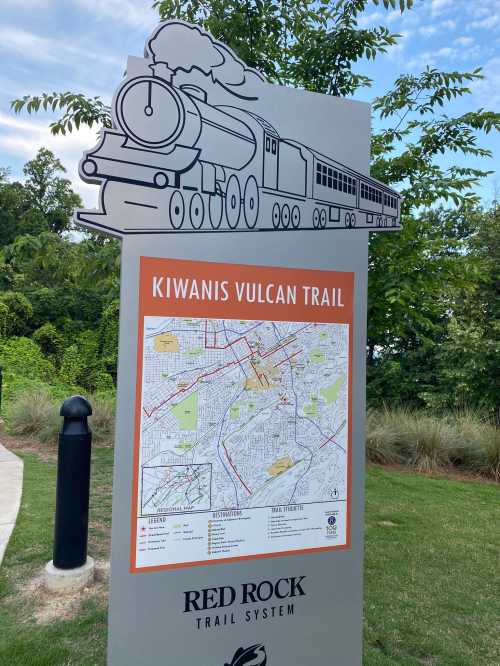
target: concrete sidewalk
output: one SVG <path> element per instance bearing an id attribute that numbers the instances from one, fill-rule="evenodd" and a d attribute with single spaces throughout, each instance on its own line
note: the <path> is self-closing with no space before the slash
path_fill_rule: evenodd
<path id="1" fill-rule="evenodd" d="M 16 456 L 0 444 L 0 564 L 1 564 L 9 539 L 14 527 L 20 505 L 22 492 L 23 472 L 23 461 Z"/>

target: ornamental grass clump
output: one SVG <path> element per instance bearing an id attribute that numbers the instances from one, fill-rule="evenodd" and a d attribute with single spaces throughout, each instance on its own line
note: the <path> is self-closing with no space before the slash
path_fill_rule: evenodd
<path id="1" fill-rule="evenodd" d="M 12 400 L 7 403 L 5 410 L 5 420 L 9 433 L 23 437 L 34 438 L 44 443 L 54 443 L 57 439 L 61 419 L 59 415 L 59 408 L 46 392 L 42 391 L 18 393 Z"/>
<path id="2" fill-rule="evenodd" d="M 5 420 L 8 432 L 13 435 L 35 439 L 42 443 L 56 444 L 58 440 L 58 435 L 62 425 L 62 419 L 60 412 L 62 401 L 54 398 L 42 391 L 20 393 L 7 403 L 5 410 Z M 93 443 L 102 446 L 112 446 L 114 439 L 115 401 L 113 395 L 101 394 L 89 396 L 93 414 L 89 419 L 89 423 L 93 436 Z"/>
<path id="3" fill-rule="evenodd" d="M 405 462 L 402 453 L 399 448 L 401 432 L 401 424 L 404 419 L 406 414 L 405 410 L 390 410 L 386 408 L 380 411 L 369 409 L 367 415 L 366 455 L 368 460 L 373 463 L 385 465 L 390 464 L 399 464 Z"/>
<path id="4" fill-rule="evenodd" d="M 500 429 L 483 413 L 471 410 L 467 410 L 457 415 L 452 421 L 456 434 L 456 443 L 453 453 L 453 464 L 464 469 L 492 478 L 500 482 Z"/>
<path id="5" fill-rule="evenodd" d="M 421 472 L 429 472 L 443 467 L 447 467 L 451 464 L 456 441 L 456 433 L 453 427 L 444 419 L 414 412 L 407 414 L 400 433 L 400 449 L 410 466 Z"/>
<path id="6" fill-rule="evenodd" d="M 500 479 L 500 429 L 492 424 L 485 424 L 483 438 L 481 442 L 481 448 L 484 458 L 482 471 L 499 483 Z"/>
<path id="7" fill-rule="evenodd" d="M 93 412 L 89 420 L 89 424 L 92 430 L 94 443 L 104 446 L 112 446 L 114 441 L 115 409 L 115 400 L 112 395 L 104 394 L 97 394 L 89 397 Z"/>

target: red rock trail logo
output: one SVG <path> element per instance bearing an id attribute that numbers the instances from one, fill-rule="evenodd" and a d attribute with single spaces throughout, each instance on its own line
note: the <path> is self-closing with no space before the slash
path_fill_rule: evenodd
<path id="1" fill-rule="evenodd" d="M 229 663 L 225 663 L 224 666 L 267 666 L 267 657 L 265 647 L 261 644 L 255 644 L 245 649 L 240 646 Z"/>

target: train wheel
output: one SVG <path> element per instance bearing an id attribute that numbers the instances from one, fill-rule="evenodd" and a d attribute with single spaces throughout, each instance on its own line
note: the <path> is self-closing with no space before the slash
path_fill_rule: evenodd
<path id="1" fill-rule="evenodd" d="M 322 209 L 320 215 L 320 228 L 322 228 L 322 229 L 326 228 L 327 222 L 327 217 L 326 210 Z"/>
<path id="2" fill-rule="evenodd" d="M 153 181 L 155 186 L 159 189 L 163 189 L 167 187 L 169 182 L 168 176 L 162 172 L 157 172 L 154 177 Z"/>
<path id="3" fill-rule="evenodd" d="M 195 229 L 200 229 L 203 224 L 204 220 L 205 210 L 205 206 L 202 198 L 199 193 L 195 193 L 191 200 L 189 209 L 191 226 Z"/>
<path id="4" fill-rule="evenodd" d="M 217 194 L 212 194 L 209 198 L 209 218 L 212 229 L 218 229 L 220 226 L 222 221 L 223 207 L 223 197 Z"/>
<path id="5" fill-rule="evenodd" d="M 248 228 L 253 229 L 257 222 L 259 210 L 259 192 L 257 183 L 254 177 L 250 176 L 246 182 L 244 193 L 244 215 L 246 224 Z"/>
<path id="6" fill-rule="evenodd" d="M 351 226 L 354 227 L 356 226 L 356 215 L 353 213 L 351 213 Z"/>
<path id="7" fill-rule="evenodd" d="M 313 212 L 313 227 L 316 229 L 318 229 L 320 224 L 320 212 L 318 208 L 315 208 Z"/>
<path id="8" fill-rule="evenodd" d="M 351 228 L 351 214 L 348 212 L 346 212 L 345 215 L 344 223 L 346 228 Z"/>
<path id="9" fill-rule="evenodd" d="M 280 225 L 281 216 L 279 204 L 275 203 L 273 207 L 272 214 L 272 221 L 274 229 L 278 229 Z"/>
<path id="10" fill-rule="evenodd" d="M 298 206 L 294 206 L 292 210 L 291 216 L 292 226 L 295 230 L 299 227 L 301 218 L 300 210 Z"/>
<path id="11" fill-rule="evenodd" d="M 185 212 L 185 206 L 183 196 L 179 190 L 174 191 L 170 200 L 169 212 L 170 214 L 170 219 L 173 229 L 180 229 L 183 224 Z"/>
<path id="12" fill-rule="evenodd" d="M 233 174 L 229 179 L 226 191 L 226 202 L 225 211 L 228 224 L 231 229 L 235 229 L 239 222 L 241 210 L 241 190 L 239 182 L 236 176 Z"/>
<path id="13" fill-rule="evenodd" d="M 82 171 L 88 176 L 92 176 L 96 174 L 97 172 L 97 166 L 96 162 L 90 159 L 86 159 L 82 164 Z"/>
<path id="14" fill-rule="evenodd" d="M 281 221 L 282 225 L 285 229 L 289 227 L 290 221 L 290 209 L 288 205 L 284 204 L 281 211 Z"/>

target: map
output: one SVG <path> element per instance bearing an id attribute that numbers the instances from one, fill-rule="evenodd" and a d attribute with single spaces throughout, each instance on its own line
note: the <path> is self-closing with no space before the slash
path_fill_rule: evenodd
<path id="1" fill-rule="evenodd" d="M 345 495 L 345 465 L 347 422 L 347 372 L 348 326 L 344 324 L 325 324 L 216 320 L 168 319 L 145 317 L 144 374 L 141 461 L 143 468 L 142 507 L 144 514 L 264 506 L 282 504 L 325 501 Z"/>
<path id="2" fill-rule="evenodd" d="M 337 527 L 345 523 L 345 502 L 347 497 L 349 324 L 144 316 L 142 388 L 138 485 L 138 520 L 144 537 L 150 517 L 183 517 L 188 523 L 167 524 L 149 537 L 175 561 L 184 557 L 181 544 L 189 537 L 205 556 L 218 557 L 235 551 L 250 554 L 282 547 L 274 542 L 303 543 L 304 533 L 310 546 L 321 545 L 328 523 L 331 537 L 338 535 Z M 242 532 L 232 523 L 251 518 Z M 215 519 L 232 516 L 233 522 L 220 526 Z M 321 518 L 310 524 L 319 506 Z M 142 539 L 143 553 L 152 547 Z"/>

